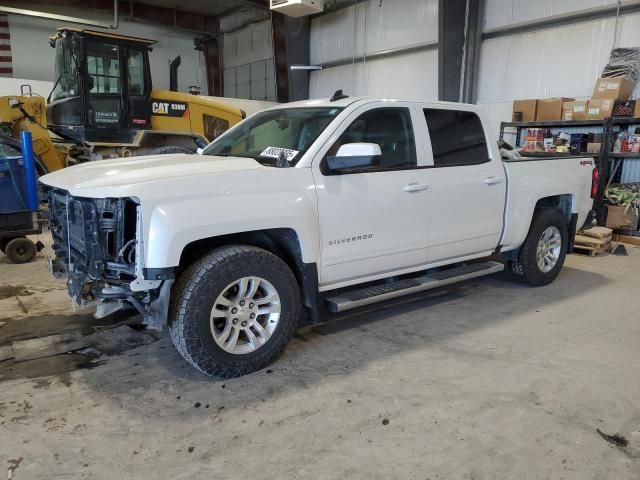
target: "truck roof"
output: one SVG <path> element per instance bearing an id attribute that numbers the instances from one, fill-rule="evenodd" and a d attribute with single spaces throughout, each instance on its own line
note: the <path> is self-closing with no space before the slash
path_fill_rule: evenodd
<path id="1" fill-rule="evenodd" d="M 272 108 L 311 107 L 338 107 L 343 108 L 357 102 L 361 103 L 380 102 L 404 102 L 424 105 L 425 104 L 456 109 L 461 107 L 477 109 L 477 105 L 471 104 L 433 100 L 412 100 L 388 98 L 361 97 L 348 97 L 333 101 L 328 98 L 313 99 L 281 104 Z"/>

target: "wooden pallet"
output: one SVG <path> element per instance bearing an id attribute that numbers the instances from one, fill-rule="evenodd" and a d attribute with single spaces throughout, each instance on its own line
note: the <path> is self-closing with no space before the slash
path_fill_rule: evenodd
<path id="1" fill-rule="evenodd" d="M 640 237 L 631 236 L 625 235 L 616 234 L 615 233 L 614 238 L 615 241 L 627 244 L 638 246 L 640 246 Z"/>
<path id="2" fill-rule="evenodd" d="M 604 227 L 594 227 L 590 229 L 581 231 L 578 235 L 575 236 L 574 247 L 574 252 L 590 256 L 600 256 L 609 253 L 612 239 L 612 230 Z"/>
<path id="3" fill-rule="evenodd" d="M 602 240 L 611 239 L 613 233 L 612 229 L 605 227 L 600 227 L 596 226 L 591 228 L 579 231 L 579 235 L 588 237 Z"/>
<path id="4" fill-rule="evenodd" d="M 587 255 L 592 257 L 606 255 L 609 251 L 609 244 L 605 247 L 594 247 L 582 245 L 574 244 L 574 253 L 578 254 Z"/>

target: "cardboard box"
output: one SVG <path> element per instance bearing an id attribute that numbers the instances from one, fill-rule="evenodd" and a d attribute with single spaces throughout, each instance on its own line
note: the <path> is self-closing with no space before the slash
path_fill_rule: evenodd
<path id="1" fill-rule="evenodd" d="M 628 80 L 623 77 L 614 77 L 610 78 L 601 78 L 597 80 L 592 97 L 594 99 L 625 100 L 629 98 L 633 91 L 635 86 L 634 82 Z"/>
<path id="2" fill-rule="evenodd" d="M 616 229 L 624 229 L 622 228 L 636 230 L 638 226 L 638 217 L 634 208 L 629 208 L 625 214 L 625 207 L 614 205 L 607 205 L 607 216 L 606 227 Z"/>
<path id="3" fill-rule="evenodd" d="M 587 113 L 588 101 L 573 101 L 563 103 L 563 113 L 562 120 L 587 120 Z"/>
<path id="4" fill-rule="evenodd" d="M 516 122 L 515 116 L 516 112 L 522 112 L 522 118 L 520 121 L 526 122 L 535 121 L 536 117 L 538 100 L 537 102 L 536 98 L 531 100 L 515 100 L 513 103 L 513 109 L 512 120 Z"/>
<path id="5" fill-rule="evenodd" d="M 636 101 L 634 113 L 634 117 L 636 118 L 640 117 L 640 101 Z"/>
<path id="6" fill-rule="evenodd" d="M 562 119 L 563 113 L 563 104 L 566 102 L 571 102 L 575 100 L 571 98 L 557 97 L 559 98 L 542 99 L 538 99 L 538 104 L 536 117 L 536 121 L 557 121 Z"/>
<path id="7" fill-rule="evenodd" d="M 586 152 L 588 153 L 599 154 L 601 149 L 602 144 L 593 142 L 594 143 L 588 143 L 587 146 Z"/>
<path id="8" fill-rule="evenodd" d="M 614 100 L 606 99 L 591 99 L 588 104 L 587 118 L 590 120 L 601 120 L 611 116 L 613 108 Z"/>

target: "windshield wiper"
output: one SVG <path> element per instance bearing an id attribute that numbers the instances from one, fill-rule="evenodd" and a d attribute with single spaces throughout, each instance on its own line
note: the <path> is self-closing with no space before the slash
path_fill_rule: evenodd
<path id="1" fill-rule="evenodd" d="M 277 159 L 277 163 L 276 164 L 278 168 L 289 168 L 290 166 L 289 161 L 288 161 L 285 153 L 283 149 L 279 155 Z"/>

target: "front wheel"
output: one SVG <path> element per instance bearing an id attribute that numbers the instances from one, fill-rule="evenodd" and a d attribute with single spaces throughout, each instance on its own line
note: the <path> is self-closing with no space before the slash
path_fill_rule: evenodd
<path id="1" fill-rule="evenodd" d="M 224 378 L 237 377 L 266 367 L 281 353 L 293 334 L 301 309 L 299 289 L 295 277 L 285 262 L 271 253 L 258 248 L 245 246 L 230 246 L 216 249 L 203 257 L 188 268 L 177 281 L 172 290 L 170 312 L 170 334 L 174 344 L 183 357 L 192 365 L 206 374 Z"/>
<path id="2" fill-rule="evenodd" d="M 537 212 L 534 216 L 529 232 L 515 260 L 511 264 L 512 270 L 515 274 L 521 277 L 528 283 L 534 286 L 541 286 L 549 284 L 557 277 L 565 261 L 568 242 L 568 232 L 567 221 L 562 213 L 554 209 L 547 209 Z"/>

